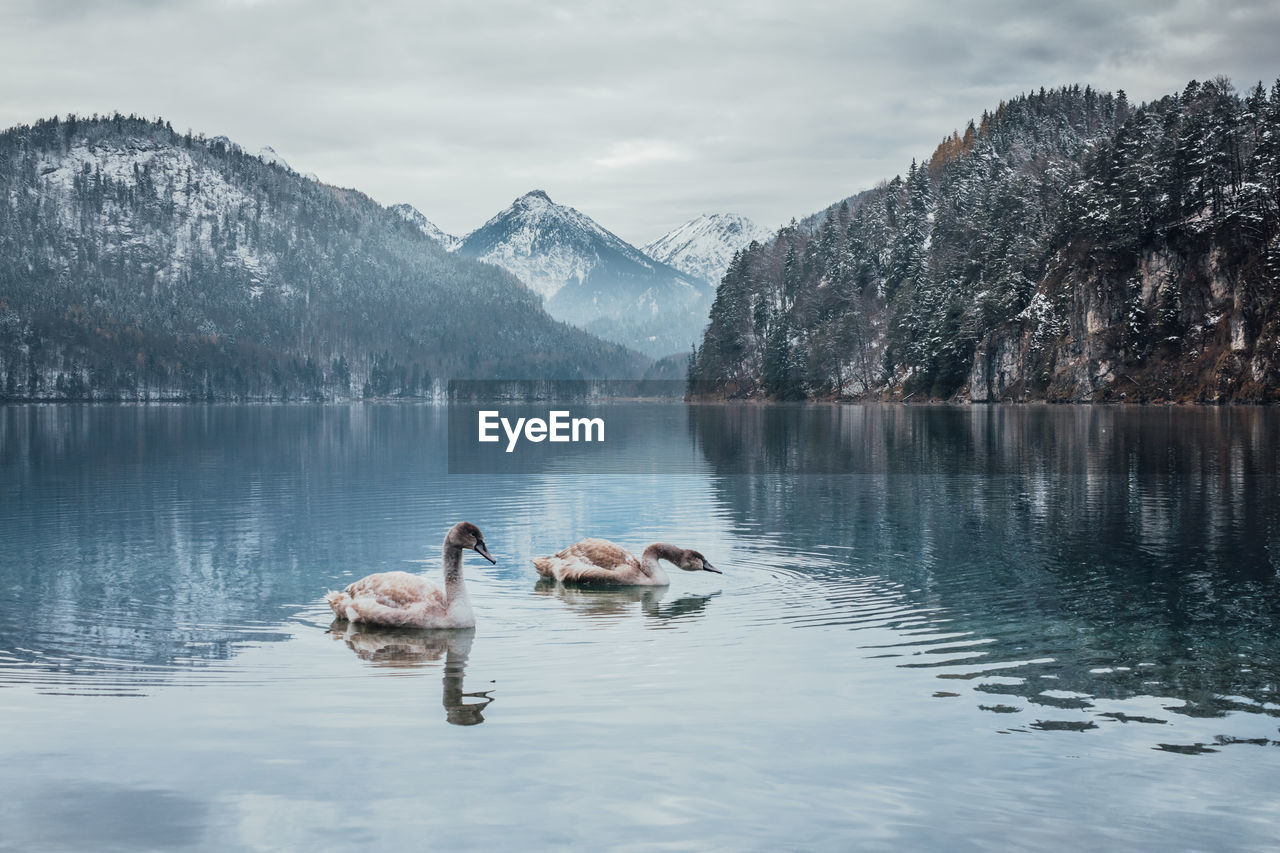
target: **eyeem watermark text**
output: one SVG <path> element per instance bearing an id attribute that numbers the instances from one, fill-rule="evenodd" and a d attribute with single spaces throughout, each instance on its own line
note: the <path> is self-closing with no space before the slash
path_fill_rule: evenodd
<path id="1" fill-rule="evenodd" d="M 501 440 L 499 429 L 507 436 L 506 453 L 513 452 L 521 437 L 530 442 L 539 443 L 545 440 L 552 442 L 604 442 L 604 419 L 599 417 L 591 418 L 573 418 L 569 410 L 550 410 L 547 418 L 518 418 L 513 422 L 509 419 L 501 416 L 499 410 L 480 410 L 478 414 L 478 441 L 484 443 L 495 443 Z"/>

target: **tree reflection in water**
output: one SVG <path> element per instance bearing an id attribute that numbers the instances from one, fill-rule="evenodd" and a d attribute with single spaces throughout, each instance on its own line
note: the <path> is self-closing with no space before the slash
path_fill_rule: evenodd
<path id="1" fill-rule="evenodd" d="M 893 604 L 909 634 L 894 648 L 875 648 L 875 655 L 901 657 L 903 667 L 935 667 L 950 684 L 972 680 L 983 710 L 1110 712 L 1106 719 L 1161 724 L 1171 714 L 1224 717 L 1236 711 L 1280 717 L 1273 698 L 1280 671 L 1280 560 L 1280 416 L 1261 408 L 974 406 L 689 406 L 689 430 L 715 475 L 711 484 L 741 543 L 757 540 L 769 554 L 786 553 L 813 563 L 803 574 L 815 596 L 802 604 L 830 624 L 860 625 L 878 597 Z M 1118 712 L 1102 703 L 1146 698 L 1157 713 Z"/>

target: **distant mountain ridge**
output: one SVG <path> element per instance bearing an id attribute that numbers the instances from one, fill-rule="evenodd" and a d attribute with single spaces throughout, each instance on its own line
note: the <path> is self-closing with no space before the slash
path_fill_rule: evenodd
<path id="1" fill-rule="evenodd" d="M 512 204 L 462 239 L 457 253 L 503 267 L 545 298 L 545 308 L 554 317 L 655 357 L 690 350 L 705 323 L 714 289 L 705 282 L 655 260 L 573 208 L 554 203 L 543 190 L 533 190 L 514 200 Z"/>
<path id="2" fill-rule="evenodd" d="M 522 195 L 475 230 L 460 238 L 444 232 L 411 204 L 395 204 L 389 208 L 449 250 L 500 266 L 513 274 L 544 299 L 546 309 L 554 316 L 657 358 L 676 353 L 687 354 L 701 334 L 715 288 L 735 254 L 753 242 L 769 240 L 774 233 L 737 214 L 703 214 L 639 249 L 572 207 L 555 204 L 544 190 L 533 190 Z"/>
<path id="3" fill-rule="evenodd" d="M 552 319 L 523 285 L 506 272 L 455 254 L 359 192 L 321 184 L 224 140 L 177 134 L 165 123 L 117 115 L 105 118 L 49 120 L 0 132 L 0 399 L 326 399 L 356 396 L 421 396 L 436 393 L 449 378 L 623 378 L 641 375 L 647 363 L 640 355 Z"/>
<path id="4" fill-rule="evenodd" d="M 641 248 L 647 256 L 714 285 L 718 284 L 736 253 L 754 242 L 765 242 L 773 236 L 773 232 L 738 214 L 701 214 Z"/>

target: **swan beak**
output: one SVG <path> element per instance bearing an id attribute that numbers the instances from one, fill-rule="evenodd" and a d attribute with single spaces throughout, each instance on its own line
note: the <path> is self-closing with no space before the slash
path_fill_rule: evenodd
<path id="1" fill-rule="evenodd" d="M 703 571 L 706 571 L 718 574 L 723 574 L 723 572 L 708 562 L 704 561 Z"/>
<path id="2" fill-rule="evenodd" d="M 491 556 L 484 543 L 481 541 L 474 546 L 474 550 L 492 564 L 496 565 L 496 560 Z"/>

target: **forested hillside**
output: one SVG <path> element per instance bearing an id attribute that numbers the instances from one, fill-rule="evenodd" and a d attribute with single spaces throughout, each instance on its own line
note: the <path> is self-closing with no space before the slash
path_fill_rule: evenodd
<path id="1" fill-rule="evenodd" d="M 1276 300 L 1280 269 L 1280 83 L 1241 95 L 1220 78 L 1134 109 L 1124 96 L 1075 86 L 1020 96 L 943 140 L 928 161 L 829 210 L 820 222 L 786 228 L 769 244 L 754 244 L 736 257 L 719 288 L 707 332 L 691 363 L 690 379 L 728 396 L 810 398 L 1128 400 L 1264 401 L 1280 397 L 1280 336 Z"/>
<path id="2" fill-rule="evenodd" d="M 647 359 L 549 318 L 534 295 L 505 271 L 447 253 L 415 226 L 359 193 L 322 184 L 245 152 L 225 140 L 175 133 L 167 124 L 116 115 L 108 118 L 49 120 L 0 132 L 0 399 L 319 399 L 354 396 L 415 396 L 429 394 L 449 378 L 619 378 L 643 374 Z"/>

